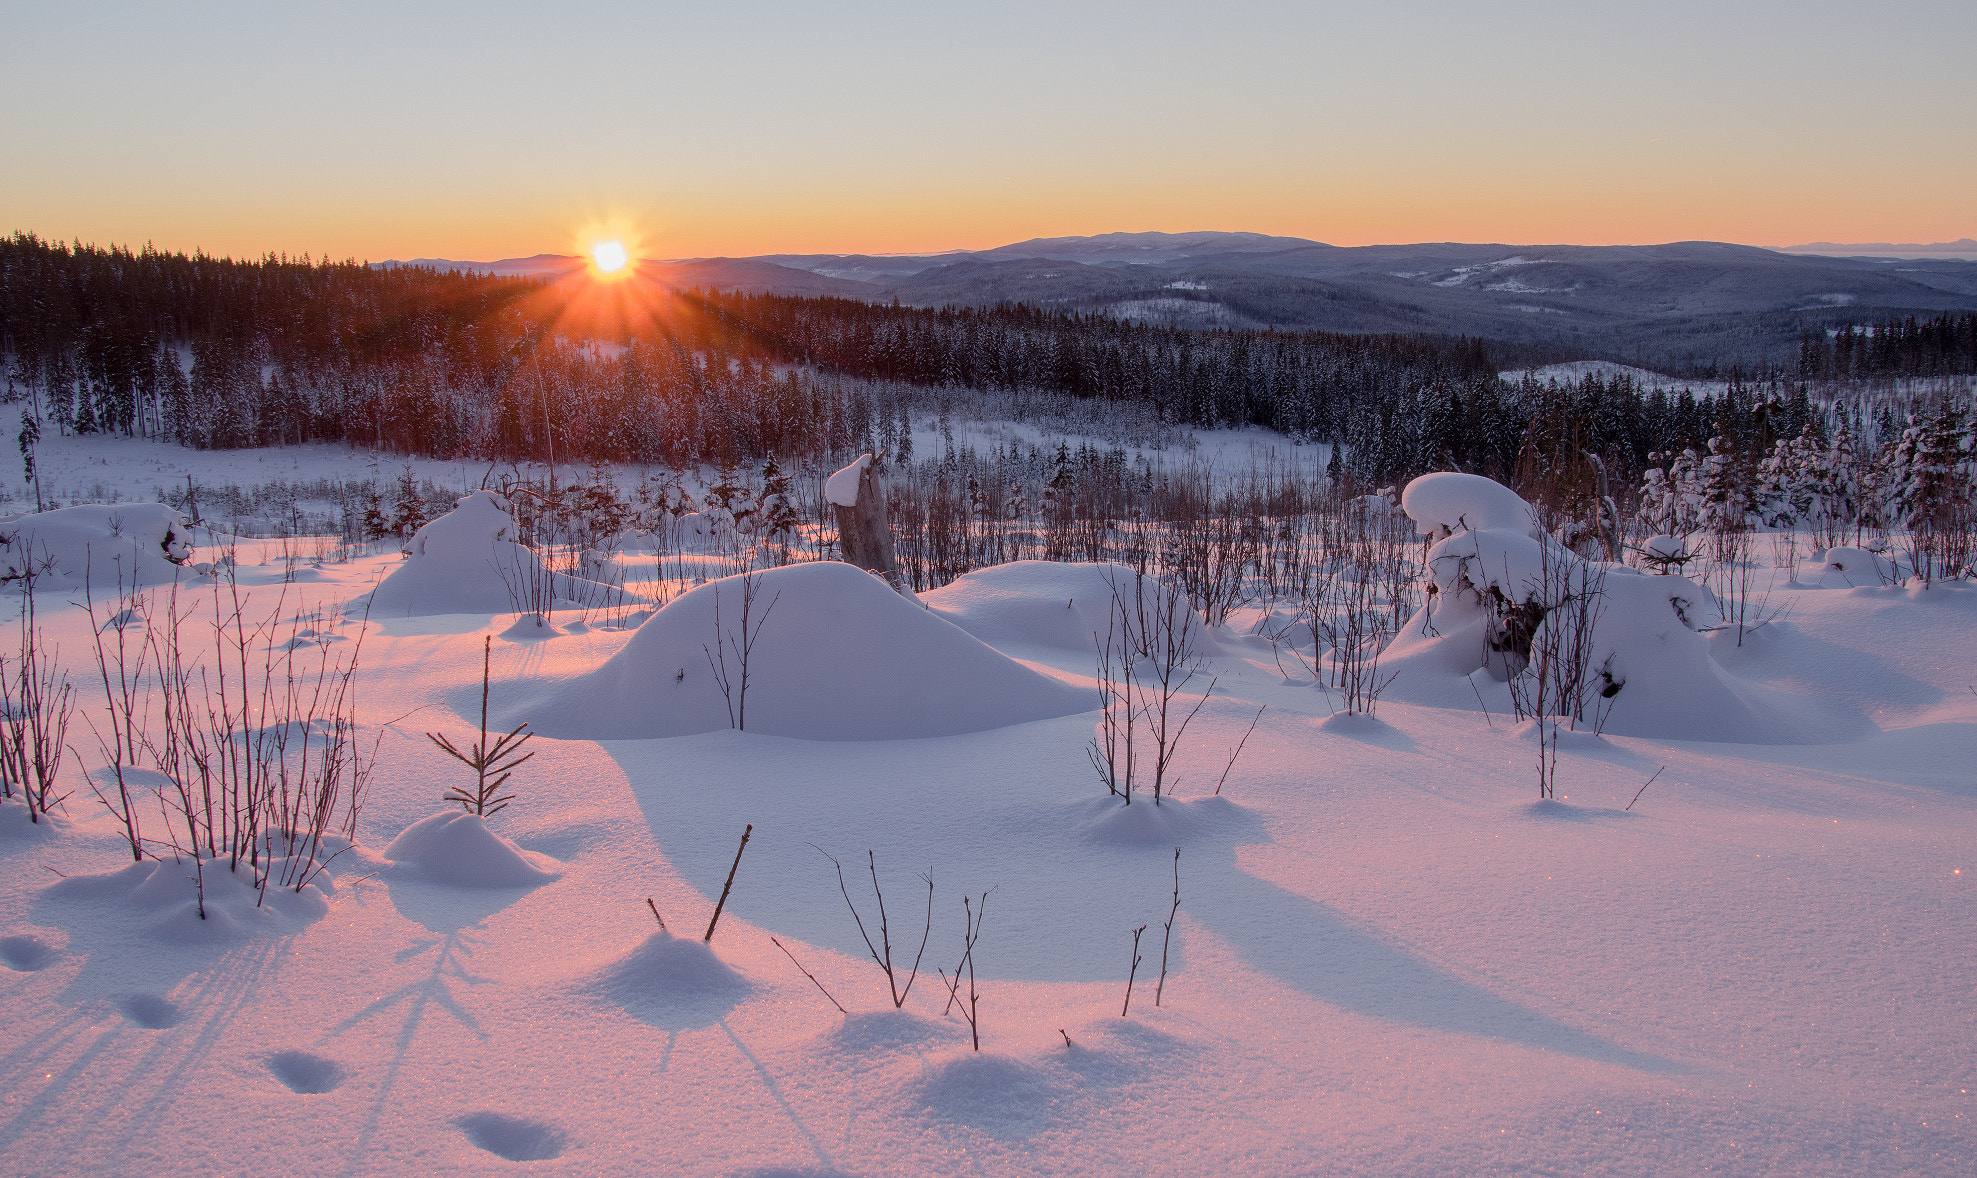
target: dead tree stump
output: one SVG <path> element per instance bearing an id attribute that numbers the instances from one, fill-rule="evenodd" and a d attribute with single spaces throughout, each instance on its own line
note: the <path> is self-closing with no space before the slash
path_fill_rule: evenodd
<path id="1" fill-rule="evenodd" d="M 897 590 L 902 588 L 903 580 L 896 566 L 886 508 L 884 488 L 877 457 L 867 452 L 826 482 L 826 495 L 833 505 L 838 527 L 840 553 L 844 561 L 880 575 Z"/>

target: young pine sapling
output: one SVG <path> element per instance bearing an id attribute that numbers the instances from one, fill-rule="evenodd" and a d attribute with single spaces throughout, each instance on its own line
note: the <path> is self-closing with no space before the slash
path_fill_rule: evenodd
<path id="1" fill-rule="evenodd" d="M 476 783 L 472 791 L 459 786 L 443 794 L 443 800 L 461 804 L 466 812 L 485 817 L 495 814 L 512 802 L 514 795 L 499 793 L 515 769 L 533 756 L 533 752 L 521 753 L 520 749 L 534 734 L 526 731 L 525 721 L 490 744 L 487 725 L 491 667 L 491 635 L 484 643 L 483 686 L 480 717 L 480 739 L 464 753 L 441 734 L 428 732 L 428 738 L 446 753 L 476 772 Z"/>

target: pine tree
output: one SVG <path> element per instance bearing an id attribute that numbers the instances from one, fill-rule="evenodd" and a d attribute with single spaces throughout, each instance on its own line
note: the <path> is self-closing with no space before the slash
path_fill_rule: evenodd
<path id="1" fill-rule="evenodd" d="M 1740 531 L 1746 526 L 1749 491 L 1744 482 L 1732 441 L 1723 432 L 1709 438 L 1710 455 L 1701 462 L 1701 526 L 1719 535 Z"/>
<path id="2" fill-rule="evenodd" d="M 765 462 L 762 471 L 761 511 L 764 531 L 773 537 L 784 538 L 799 524 L 799 517 L 790 499 L 791 481 L 772 453 Z"/>
<path id="3" fill-rule="evenodd" d="M 913 453 L 913 436 L 909 410 L 905 399 L 898 401 L 898 419 L 896 452 L 894 456 L 898 463 L 903 464 L 911 460 Z"/>
<path id="4" fill-rule="evenodd" d="M 407 539 L 426 522 L 426 515 L 412 468 L 408 465 L 404 469 L 399 479 L 389 527 L 392 532 L 402 539 Z"/>

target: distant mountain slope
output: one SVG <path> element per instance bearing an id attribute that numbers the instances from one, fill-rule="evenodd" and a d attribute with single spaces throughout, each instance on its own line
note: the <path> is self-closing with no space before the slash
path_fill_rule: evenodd
<path id="1" fill-rule="evenodd" d="M 1977 261 L 1977 241 L 1966 237 L 1953 242 L 1926 244 L 1857 243 L 1849 244 L 1818 242 L 1784 248 L 1779 252 L 1850 257 L 1880 257 L 1900 259 L 1955 259 Z"/>
<path id="2" fill-rule="evenodd" d="M 1353 247 L 1251 233 L 1114 233 L 1032 240 L 986 250 L 919 255 L 778 255 L 640 263 L 643 272 L 667 285 L 806 295 L 832 295 L 926 306 L 1027 302 L 1191 327 L 1246 326 L 1357 332 L 1422 332 L 1481 336 L 1667 369 L 1719 363 L 1790 363 L 1802 332 L 1899 315 L 1977 309 L 1977 264 L 1946 256 L 1898 260 L 1779 251 L 1717 242 L 1683 242 L 1644 246 L 1525 246 L 1449 243 Z M 420 262 L 445 268 L 552 276 L 580 265 L 581 259 L 543 255 L 494 263 Z"/>

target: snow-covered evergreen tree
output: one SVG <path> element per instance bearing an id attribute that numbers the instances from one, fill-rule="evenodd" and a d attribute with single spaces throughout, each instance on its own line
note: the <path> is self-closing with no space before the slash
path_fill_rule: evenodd
<path id="1" fill-rule="evenodd" d="M 772 537 L 785 538 L 798 524 L 799 518 L 791 499 L 791 480 L 772 454 L 765 462 L 762 471 L 762 493 L 760 499 L 761 530 Z"/>

